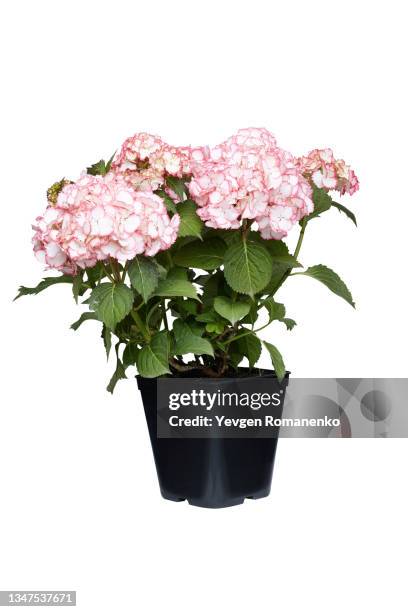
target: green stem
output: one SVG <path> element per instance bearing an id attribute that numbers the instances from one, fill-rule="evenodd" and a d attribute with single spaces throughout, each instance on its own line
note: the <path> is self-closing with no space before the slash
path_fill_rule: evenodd
<path id="1" fill-rule="evenodd" d="M 133 319 L 143 336 L 145 340 L 149 343 L 150 341 L 150 334 L 147 328 L 143 322 L 139 314 L 136 310 L 132 309 L 130 313 Z"/>
<path id="2" fill-rule="evenodd" d="M 246 330 L 246 331 L 242 333 L 232 337 L 226 340 L 224 343 L 226 345 L 250 334 L 256 335 L 258 333 L 264 329 L 269 326 L 270 322 L 268 320 L 268 323 L 255 330 Z"/>
<path id="3" fill-rule="evenodd" d="M 122 284 L 125 281 L 126 275 L 129 265 L 129 261 L 126 261 L 125 265 L 123 269 L 123 272 L 121 280 Z"/>
<path id="4" fill-rule="evenodd" d="M 166 331 L 169 331 L 168 321 L 167 318 L 165 302 L 165 299 L 163 299 L 162 298 L 161 303 L 163 314 L 163 318 L 164 326 Z"/>
<path id="5" fill-rule="evenodd" d="M 304 221 L 301 229 L 296 247 L 294 253 L 294 258 L 297 259 L 302 245 L 306 227 L 307 225 L 307 221 Z M 275 295 L 276 293 L 291 274 L 293 269 L 289 268 L 283 275 L 281 279 L 278 284 L 274 290 L 270 295 L 271 296 Z"/>
<path id="6" fill-rule="evenodd" d="M 110 260 L 111 268 L 116 282 L 120 283 L 121 281 L 121 276 L 119 267 L 118 262 L 111 257 Z"/>
<path id="7" fill-rule="evenodd" d="M 302 227 L 294 253 L 295 260 L 298 256 L 301 248 L 304 236 L 305 230 L 307 225 L 307 221 L 304 221 L 302 225 Z"/>
<path id="8" fill-rule="evenodd" d="M 106 274 L 111 281 L 111 282 L 115 283 L 115 280 L 109 271 L 107 267 L 103 261 L 102 264 L 102 265 L 104 269 Z"/>

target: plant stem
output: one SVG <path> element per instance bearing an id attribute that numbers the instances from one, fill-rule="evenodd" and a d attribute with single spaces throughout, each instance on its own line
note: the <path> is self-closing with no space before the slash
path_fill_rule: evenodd
<path id="1" fill-rule="evenodd" d="M 169 331 L 169 329 L 167 317 L 166 312 L 165 299 L 162 299 L 160 303 L 161 303 L 163 314 L 163 318 L 164 326 L 166 331 Z"/>
<path id="2" fill-rule="evenodd" d="M 129 265 L 129 261 L 126 261 L 125 265 L 123 269 L 123 272 L 121 280 L 122 284 L 125 281 L 126 275 Z"/>
<path id="3" fill-rule="evenodd" d="M 148 330 L 142 320 L 138 312 L 134 309 L 132 309 L 130 313 L 132 317 L 143 336 L 145 340 L 149 343 L 150 341 L 150 334 Z"/>
<path id="4" fill-rule="evenodd" d="M 114 277 L 116 282 L 120 283 L 121 281 L 121 277 L 120 270 L 118 264 L 118 262 L 111 257 L 110 260 L 110 262 L 113 274 Z"/>
<path id="5" fill-rule="evenodd" d="M 102 265 L 104 269 L 106 274 L 111 281 L 111 282 L 115 283 L 115 279 L 113 277 L 105 264 L 106 263 L 102 261 Z"/>
<path id="6" fill-rule="evenodd" d="M 307 223 L 306 220 L 302 225 L 297 244 L 294 253 L 294 258 L 297 259 L 301 248 Z M 275 295 L 276 293 L 291 274 L 293 269 L 289 268 L 283 275 L 281 279 L 278 284 L 270 295 L 271 296 Z"/>

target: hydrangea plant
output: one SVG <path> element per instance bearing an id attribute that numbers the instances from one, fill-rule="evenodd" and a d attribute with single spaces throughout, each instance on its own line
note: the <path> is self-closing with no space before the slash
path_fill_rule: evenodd
<path id="1" fill-rule="evenodd" d="M 307 225 L 329 209 L 336 208 L 356 223 L 355 215 L 343 205 L 333 200 L 329 191 L 352 195 L 359 187 L 356 175 L 344 161 L 335 158 L 331 149 L 314 150 L 304 157 L 296 157 L 277 146 L 274 136 L 265 129 L 243 129 L 220 145 L 213 147 L 176 147 L 168 145 L 160 137 L 139 133 L 129 138 L 108 162 L 102 160 L 91 166 L 75 182 L 63 178 L 48 189 L 46 211 L 35 220 L 33 242 L 36 258 L 49 269 L 60 273 L 44 278 L 35 288 L 20 287 L 17 297 L 38 293 L 55 284 L 64 283 L 71 285 L 74 299 L 89 307 L 71 327 L 76 331 L 85 321 L 94 320 L 102 323 L 102 339 L 108 356 L 115 342 L 116 368 L 107 389 L 112 392 L 118 380 L 126 377 L 126 369 L 134 365 L 141 376 L 154 377 L 179 374 L 192 370 L 203 376 L 218 377 L 233 375 L 245 358 L 251 370 L 258 363 L 263 345 L 269 353 L 277 375 L 280 379 L 286 374 L 283 358 L 275 345 L 259 338 L 258 333 L 276 320 L 291 330 L 297 323 L 286 315 L 285 305 L 275 300 L 276 293 L 289 276 L 303 274 L 319 281 L 354 307 L 350 291 L 335 272 L 322 264 L 304 268 L 298 260 Z M 293 254 L 283 239 L 296 227 L 300 233 Z M 263 311 L 267 316 L 267 323 L 261 325 L 256 322 Z"/>

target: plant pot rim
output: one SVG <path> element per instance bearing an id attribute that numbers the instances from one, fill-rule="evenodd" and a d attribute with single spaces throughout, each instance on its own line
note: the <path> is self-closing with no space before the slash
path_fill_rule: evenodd
<path id="1" fill-rule="evenodd" d="M 190 379 L 199 379 L 214 382 L 212 383 L 239 380 L 247 380 L 257 378 L 277 378 L 275 371 L 262 368 L 254 368 L 250 371 L 249 368 L 238 368 L 234 376 L 216 377 L 213 378 L 201 375 L 200 370 L 193 370 L 175 375 L 171 375 L 148 378 L 137 375 L 134 377 L 138 380 L 167 380 Z M 284 380 L 288 380 L 291 373 L 289 370 L 285 372 Z"/>

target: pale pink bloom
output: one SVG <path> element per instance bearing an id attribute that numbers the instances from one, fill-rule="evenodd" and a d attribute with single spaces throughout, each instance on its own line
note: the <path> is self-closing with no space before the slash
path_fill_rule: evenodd
<path id="1" fill-rule="evenodd" d="M 313 210 L 310 186 L 301 174 L 292 155 L 277 147 L 275 137 L 263 128 L 249 128 L 241 130 L 235 135 L 212 149 L 204 161 L 192 166 L 192 179 L 189 185 L 189 191 L 199 207 L 198 213 L 207 226 L 223 229 L 234 229 L 239 227 L 244 219 L 252 219 L 258 222 L 259 230 L 264 237 L 275 238 L 285 236 L 294 223 Z"/>
<path id="2" fill-rule="evenodd" d="M 109 172 L 105 177 L 83 174 L 77 182 L 65 185 L 59 194 L 55 205 L 49 205 L 42 217 L 38 217 L 33 227 L 35 234 L 33 240 L 35 253 L 38 259 L 49 267 L 73 274 L 77 268 L 93 267 L 98 261 L 111 257 L 123 263 L 138 254 L 154 255 L 159 251 L 169 248 L 176 239 L 179 225 L 179 216 L 175 214 L 171 220 L 161 198 L 149 191 L 137 191 L 128 185 L 124 179 Z"/>
<path id="3" fill-rule="evenodd" d="M 359 181 L 353 170 L 342 160 L 335 159 L 333 152 L 329 147 L 325 149 L 315 149 L 311 151 L 306 155 L 297 159 L 297 163 L 302 173 L 307 176 L 310 176 L 316 186 L 328 190 L 337 190 L 342 195 L 346 193 L 353 195 L 359 188 Z"/>
<path id="4" fill-rule="evenodd" d="M 116 175 L 121 176 L 131 185 L 138 190 L 150 190 L 154 191 L 163 186 L 167 175 L 180 177 L 190 172 L 191 164 L 190 153 L 198 154 L 199 149 L 192 150 L 188 147 L 174 147 L 167 144 L 159 137 L 144 133 L 138 133 L 125 140 L 112 165 L 112 170 Z"/>

